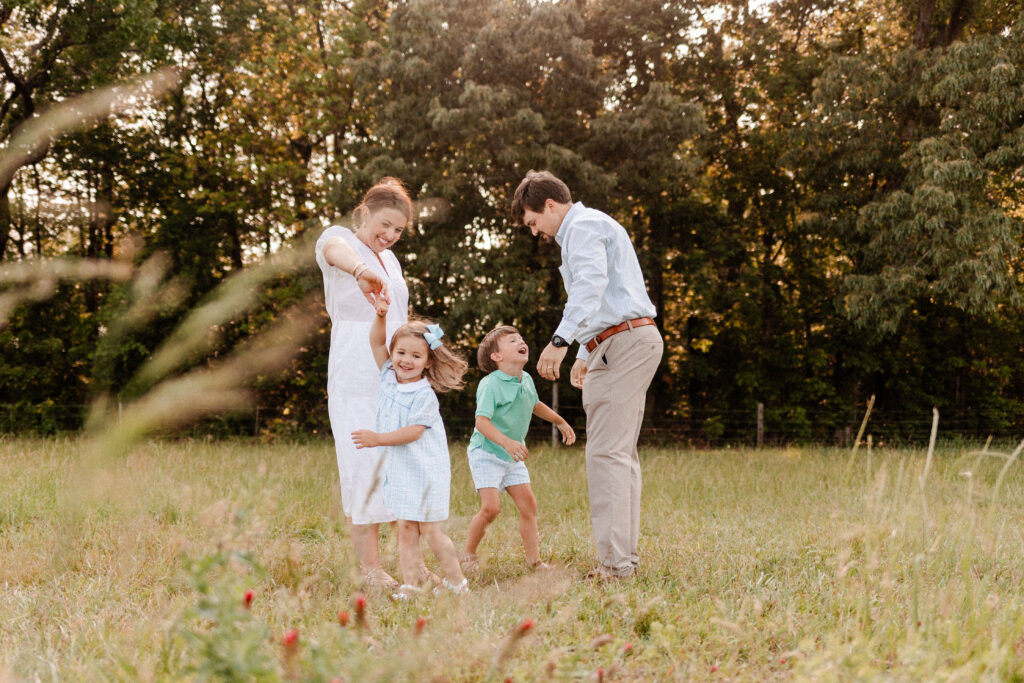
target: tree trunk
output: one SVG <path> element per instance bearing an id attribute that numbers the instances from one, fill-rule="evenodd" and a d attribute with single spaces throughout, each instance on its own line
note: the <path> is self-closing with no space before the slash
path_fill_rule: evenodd
<path id="1" fill-rule="evenodd" d="M 943 38 L 943 46 L 947 47 L 955 41 L 959 40 L 974 8 L 973 3 L 969 0 L 954 0 L 950 13 L 949 20 L 946 27 Z"/>
<path id="2" fill-rule="evenodd" d="M 915 33 L 914 44 L 917 49 L 926 49 L 929 45 L 929 39 L 934 18 L 936 0 L 919 0 L 918 5 L 918 13 L 917 24 Z"/>
<path id="3" fill-rule="evenodd" d="M 8 243 L 10 238 L 11 224 L 11 214 L 9 197 L 10 185 L 8 184 L 0 188 L 0 263 L 4 260 Z"/>

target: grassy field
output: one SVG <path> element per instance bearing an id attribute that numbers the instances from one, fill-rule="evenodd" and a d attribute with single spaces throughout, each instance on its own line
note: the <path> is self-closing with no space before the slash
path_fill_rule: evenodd
<path id="1" fill-rule="evenodd" d="M 1024 615 L 1021 592 L 1024 551 L 1024 481 L 1017 461 L 941 445 L 928 467 L 924 450 L 772 450 L 646 450 L 641 573 L 635 580 L 597 586 L 579 578 L 593 564 L 582 450 L 535 448 L 529 462 L 541 511 L 542 554 L 557 569 L 534 576 L 524 571 L 513 506 L 507 503 L 480 550 L 484 568 L 469 597 L 426 597 L 406 605 L 367 593 L 364 624 L 359 617 L 358 585 L 338 498 L 331 444 L 145 441 L 98 473 L 82 465 L 80 441 L 4 439 L 0 441 L 0 681 L 141 679 L 338 680 L 831 680 L 1024 679 Z M 451 535 L 460 546 L 476 504 L 461 446 L 455 445 Z M 396 566 L 394 539 L 388 538 L 386 566 Z"/>

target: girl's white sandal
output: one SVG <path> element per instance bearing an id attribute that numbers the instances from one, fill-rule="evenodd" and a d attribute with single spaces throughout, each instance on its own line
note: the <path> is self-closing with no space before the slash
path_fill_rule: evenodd
<path id="1" fill-rule="evenodd" d="M 468 579 L 464 578 L 457 584 L 453 583 L 446 578 L 442 580 L 442 585 L 434 589 L 435 595 L 440 595 L 444 589 L 455 595 L 469 594 L 470 590 L 468 584 Z"/>
<path id="2" fill-rule="evenodd" d="M 411 600 L 422 593 L 422 589 L 417 586 L 409 584 L 401 584 L 398 588 L 396 592 L 392 594 L 392 599 L 399 601 Z"/>

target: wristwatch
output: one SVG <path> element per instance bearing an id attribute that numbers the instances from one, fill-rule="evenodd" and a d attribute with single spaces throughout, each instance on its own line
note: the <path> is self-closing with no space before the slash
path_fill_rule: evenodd
<path id="1" fill-rule="evenodd" d="M 562 348 L 570 346 L 570 342 L 566 340 L 557 334 L 554 334 L 551 339 L 551 343 L 554 347 L 558 348 Z"/>

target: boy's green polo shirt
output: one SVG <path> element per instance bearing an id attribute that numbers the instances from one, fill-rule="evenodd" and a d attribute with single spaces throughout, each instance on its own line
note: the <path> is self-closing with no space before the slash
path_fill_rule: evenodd
<path id="1" fill-rule="evenodd" d="M 476 399 L 477 406 L 475 415 L 487 417 L 501 433 L 515 441 L 524 442 L 532 415 L 539 398 L 533 381 L 530 375 L 524 371 L 519 379 L 499 370 L 495 370 L 484 378 L 478 386 Z M 486 438 L 475 428 L 468 447 L 473 448 L 480 448 L 499 457 L 512 463 L 513 459 L 502 447 Z"/>

